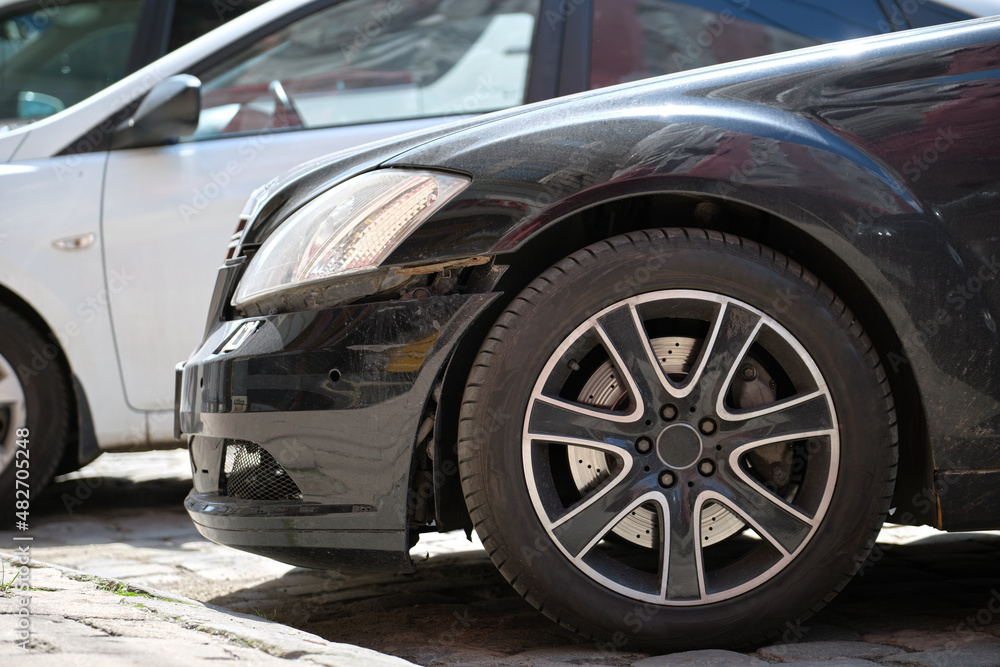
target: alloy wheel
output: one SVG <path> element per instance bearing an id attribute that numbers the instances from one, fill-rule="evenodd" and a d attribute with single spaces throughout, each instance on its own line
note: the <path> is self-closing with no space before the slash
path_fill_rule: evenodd
<path id="1" fill-rule="evenodd" d="M 805 348 L 777 321 L 746 303 L 720 294 L 690 290 L 665 290 L 630 297 L 601 310 L 575 329 L 550 356 L 533 389 L 524 418 L 522 453 L 525 482 L 538 519 L 555 545 L 582 573 L 609 589 L 637 600 L 664 605 L 700 605 L 732 597 L 758 586 L 785 568 L 808 543 L 823 519 L 833 493 L 840 457 L 840 440 L 832 397 L 822 374 Z"/>

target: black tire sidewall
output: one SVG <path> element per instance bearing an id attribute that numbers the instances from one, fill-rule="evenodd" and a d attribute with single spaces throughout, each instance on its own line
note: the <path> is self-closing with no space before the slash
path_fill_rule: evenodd
<path id="1" fill-rule="evenodd" d="M 772 254 L 758 255 L 696 238 L 678 244 L 655 232 L 612 239 L 573 262 L 564 260 L 521 294 L 526 302 L 515 317 L 508 311 L 501 344 L 492 350 L 482 383 L 485 392 L 475 406 L 491 406 L 499 414 L 501 428 L 481 433 L 478 467 L 484 476 L 484 491 L 508 572 L 517 572 L 519 587 L 532 591 L 551 617 L 563 617 L 620 648 L 629 642 L 673 648 L 709 643 L 732 645 L 758 640 L 786 622 L 793 628 L 798 618 L 824 603 L 860 565 L 887 507 L 886 471 L 894 462 L 886 415 L 874 407 L 884 402 L 879 381 L 866 360 L 862 341 L 831 305 L 832 294 L 775 267 Z M 612 592 L 578 570 L 554 545 L 535 515 L 524 478 L 521 451 L 523 419 L 532 388 L 552 352 L 577 326 L 598 311 L 632 295 L 667 289 L 689 289 L 720 293 L 752 305 L 777 320 L 804 346 L 821 370 L 833 397 L 840 426 L 841 454 L 835 490 L 822 524 L 799 555 L 781 572 L 748 593 L 716 603 L 686 607 L 650 605 Z M 648 267 L 652 252 L 658 260 Z"/>
<path id="2" fill-rule="evenodd" d="M 69 400 L 62 351 L 54 342 L 45 340 L 24 318 L 4 306 L 0 306 L 0 353 L 18 376 L 25 399 L 26 422 L 24 427 L 28 429 L 27 446 L 28 476 L 17 486 L 15 458 L 0 474 L 0 516 L 7 523 L 17 510 L 16 501 L 24 498 L 23 490 L 28 489 L 28 500 L 34 499 L 50 480 L 61 459 L 66 444 Z"/>

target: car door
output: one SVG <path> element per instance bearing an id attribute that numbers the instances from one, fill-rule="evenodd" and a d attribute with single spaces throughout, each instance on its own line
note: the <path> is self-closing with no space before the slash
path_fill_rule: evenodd
<path id="1" fill-rule="evenodd" d="M 202 110 L 195 135 L 174 145 L 110 151 L 104 187 L 102 231 L 106 277 L 125 283 L 110 309 L 126 397 L 133 409 L 169 410 L 173 401 L 172 367 L 199 343 L 216 272 L 243 205 L 252 190 L 295 165 L 327 153 L 472 114 L 514 106 L 525 102 L 538 7 L 538 0 L 508 0 L 457 3 L 439 0 L 415 3 L 344 0 L 293 21 L 217 57 L 192 72 L 202 79 Z M 162 434 L 150 438 L 169 437 L 169 420 L 162 420 Z"/>

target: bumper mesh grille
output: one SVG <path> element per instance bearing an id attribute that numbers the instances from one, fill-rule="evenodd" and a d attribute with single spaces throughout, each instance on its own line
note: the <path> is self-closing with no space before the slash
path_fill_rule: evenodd
<path id="1" fill-rule="evenodd" d="M 223 495 L 250 500 L 301 500 L 302 496 L 297 484 L 292 480 L 272 455 L 255 443 L 237 440 L 228 440 L 225 447 L 225 459 L 220 488 Z"/>

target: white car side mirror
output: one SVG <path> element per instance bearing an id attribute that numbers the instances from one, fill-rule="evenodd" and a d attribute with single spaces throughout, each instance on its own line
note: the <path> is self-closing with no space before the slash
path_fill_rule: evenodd
<path id="1" fill-rule="evenodd" d="M 116 128 L 112 141 L 112 149 L 153 146 L 174 143 L 181 137 L 193 134 L 197 127 L 201 108 L 200 80 L 193 75 L 181 74 L 166 78 L 151 89 L 132 116 Z"/>

